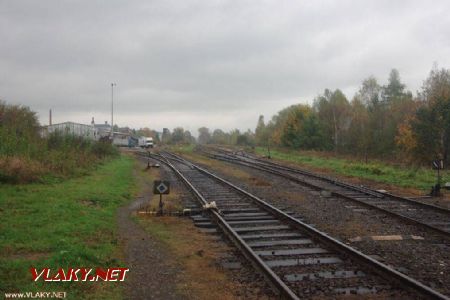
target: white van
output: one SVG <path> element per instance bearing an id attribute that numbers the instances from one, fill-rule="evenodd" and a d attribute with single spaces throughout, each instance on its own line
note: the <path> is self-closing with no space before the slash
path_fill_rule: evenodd
<path id="1" fill-rule="evenodd" d="M 139 140 L 139 146 L 143 148 L 153 148 L 154 144 L 153 143 L 153 138 L 151 137 L 140 137 Z"/>

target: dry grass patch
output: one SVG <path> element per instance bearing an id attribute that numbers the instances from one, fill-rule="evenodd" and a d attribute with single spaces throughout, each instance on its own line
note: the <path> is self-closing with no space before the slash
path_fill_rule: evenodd
<path id="1" fill-rule="evenodd" d="M 353 238 L 357 236 L 362 236 L 374 234 L 378 232 L 379 233 L 376 229 L 370 228 L 364 224 L 359 221 L 351 220 L 346 220 L 341 223 L 337 224 L 329 225 L 322 225 L 322 230 L 329 232 L 339 232 L 340 237 L 343 239 L 348 239 Z"/>
<path id="2" fill-rule="evenodd" d="M 48 258 L 49 257 L 51 253 L 47 252 L 36 252 L 34 253 L 17 253 L 6 257 L 10 258 L 8 259 L 16 260 L 20 259 L 30 261 L 35 261 Z"/>
<path id="3" fill-rule="evenodd" d="M 0 182 L 19 183 L 26 183 L 36 181 L 48 171 L 40 162 L 29 159 L 25 157 L 16 156 L 8 157 L 3 155 L 0 159 Z"/>
<path id="4" fill-rule="evenodd" d="M 138 220 L 150 234 L 165 243 L 171 253 L 184 270 L 178 274 L 178 280 L 177 287 L 179 292 L 190 299 L 236 299 L 235 291 L 243 288 L 241 285 L 229 279 L 226 273 L 218 263 L 219 256 L 230 249 L 227 246 L 221 243 L 214 242 L 210 236 L 202 233 L 195 227 L 189 219 L 184 219 L 176 217 L 156 217 L 142 216 Z"/>
<path id="5" fill-rule="evenodd" d="M 171 187 L 171 194 L 165 195 L 162 196 L 163 206 L 164 204 L 163 209 L 165 213 L 173 213 L 182 211 L 182 207 L 183 207 L 178 196 L 177 195 L 177 191 Z M 158 211 L 159 207 L 160 196 L 158 195 L 152 195 L 145 210 L 148 211 L 154 212 Z"/>
<path id="6" fill-rule="evenodd" d="M 271 184 L 267 181 L 260 179 L 261 178 L 250 177 L 249 180 L 253 185 L 260 186 L 271 186 Z"/>
<path id="7" fill-rule="evenodd" d="M 134 175 L 138 180 L 138 185 L 142 195 L 145 197 L 144 202 L 145 203 L 142 207 L 142 210 L 149 212 L 154 212 L 158 211 L 159 207 L 159 195 L 153 195 L 153 180 L 164 180 L 161 176 L 160 168 L 147 168 L 147 165 L 138 159 L 136 159 L 134 171 Z M 178 191 L 172 184 L 170 194 L 166 195 L 163 195 L 164 211 L 170 213 L 176 212 L 182 210 L 182 204 L 178 195 Z"/>
<path id="8" fill-rule="evenodd" d="M 306 199 L 305 193 L 299 193 L 287 191 L 278 191 L 278 193 L 282 198 L 299 203 L 304 202 Z"/>
<path id="9" fill-rule="evenodd" d="M 208 158 L 199 154 L 194 153 L 190 154 L 183 153 L 183 156 L 187 159 L 192 161 L 206 166 L 212 169 L 220 172 L 228 176 L 233 177 L 252 185 L 261 186 L 271 186 L 271 183 L 261 178 L 257 178 L 245 171 L 240 168 L 242 167 L 236 167 L 229 164 L 221 161 Z"/>

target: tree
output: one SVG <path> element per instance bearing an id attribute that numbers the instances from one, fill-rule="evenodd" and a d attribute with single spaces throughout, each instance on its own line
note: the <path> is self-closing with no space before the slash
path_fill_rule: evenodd
<path id="1" fill-rule="evenodd" d="M 417 140 L 414 134 L 412 127 L 412 123 L 415 122 L 414 116 L 410 116 L 401 122 L 398 127 L 398 131 L 395 140 L 397 146 L 406 154 L 407 160 L 412 161 L 414 160 L 414 153 L 417 148 Z"/>
<path id="2" fill-rule="evenodd" d="M 247 136 L 243 134 L 241 134 L 237 136 L 236 146 L 237 145 L 245 146 L 249 144 L 249 141 Z"/>
<path id="3" fill-rule="evenodd" d="M 245 146 L 251 146 L 253 147 L 255 143 L 254 142 L 254 135 L 251 131 L 250 129 L 243 134 L 239 134 L 237 137 L 236 141 L 236 145 Z"/>
<path id="4" fill-rule="evenodd" d="M 229 144 L 234 145 L 238 144 L 237 143 L 238 136 L 240 135 L 240 131 L 238 129 L 234 129 L 230 131 L 229 136 Z"/>
<path id="5" fill-rule="evenodd" d="M 417 160 L 423 162 L 429 162 L 434 159 L 439 158 L 443 158 L 440 154 L 439 136 L 439 132 L 435 126 L 436 111 L 424 106 L 419 108 L 414 119 L 412 120 L 411 125 L 413 133 L 413 137 L 416 141 L 414 151 L 414 155 Z"/>
<path id="6" fill-rule="evenodd" d="M 362 85 L 359 91 L 359 96 L 364 104 L 368 106 L 372 106 L 376 105 L 380 102 L 382 89 L 381 87 L 378 83 L 375 77 L 371 76 L 364 80 L 363 79 Z"/>
<path id="7" fill-rule="evenodd" d="M 192 135 L 189 130 L 185 130 L 187 131 L 184 131 L 184 142 L 190 144 L 194 144 L 196 142 L 194 137 Z"/>
<path id="8" fill-rule="evenodd" d="M 184 133 L 184 129 L 182 127 L 178 127 L 174 129 L 173 130 L 171 138 L 171 143 L 173 144 L 177 144 L 184 143 L 184 137 L 185 137 Z"/>
<path id="9" fill-rule="evenodd" d="M 320 121 L 315 113 L 309 113 L 304 120 L 303 125 L 300 131 L 299 137 L 300 141 L 300 147 L 307 150 L 315 149 L 322 150 L 328 149 L 330 147 L 326 143 L 326 139 L 324 134 L 323 127 L 320 122 Z"/>
<path id="10" fill-rule="evenodd" d="M 321 122 L 325 127 L 328 134 L 329 138 L 333 143 L 335 152 L 342 145 L 341 136 L 345 130 L 349 128 L 350 124 L 350 106 L 348 101 L 344 94 L 338 89 L 332 92 L 326 88 L 323 95 L 319 96 L 315 101 L 315 108 Z"/>
<path id="11" fill-rule="evenodd" d="M 398 70 L 392 68 L 386 85 L 381 86 L 373 76 L 363 80 L 360 88 L 350 103 L 339 89 L 333 91 L 326 89 L 322 94 L 315 98 L 313 107 L 306 105 L 292 105 L 281 110 L 265 124 L 263 115 L 259 117 L 254 136 L 258 145 L 264 145 L 265 141 L 273 145 L 304 149 L 330 149 L 363 155 L 367 158 L 371 155 L 377 157 L 398 158 L 402 159 L 411 157 L 422 162 L 428 162 L 437 158 L 445 159 L 447 165 L 450 157 L 450 70 L 442 69 L 433 69 L 423 85 L 421 92 L 415 98 L 401 80 Z M 230 133 L 230 139 L 234 142 L 245 143 L 245 138 L 241 137 L 239 131 Z"/>
<path id="12" fill-rule="evenodd" d="M 255 131 L 255 141 L 257 145 L 263 146 L 267 146 L 268 144 L 268 132 L 266 128 L 266 126 L 264 122 L 264 116 L 262 115 L 260 115 L 258 121 Z"/>
<path id="13" fill-rule="evenodd" d="M 430 72 L 429 77 L 425 80 L 423 85 L 422 90 L 419 94 L 419 96 L 427 105 L 432 106 L 439 106 L 439 108 L 447 108 L 448 100 L 450 96 L 450 70 L 444 69 L 439 70 L 435 68 Z"/>
<path id="14" fill-rule="evenodd" d="M 213 144 L 228 144 L 229 137 L 228 136 L 223 130 L 219 129 L 215 129 L 213 132 L 211 140 Z"/>
<path id="15" fill-rule="evenodd" d="M 286 139 L 283 143 L 283 135 L 285 134 L 284 131 L 286 127 L 286 123 L 292 111 L 296 109 L 295 106 L 297 105 L 292 105 L 288 107 L 283 109 L 273 116 L 267 127 L 270 134 L 269 141 L 270 139 L 270 144 L 275 145 L 279 145 L 279 146 L 283 145 L 286 141 Z"/>
<path id="16" fill-rule="evenodd" d="M 169 129 L 167 128 L 163 128 L 162 136 L 161 138 L 161 142 L 164 144 L 169 144 L 171 141 L 171 133 Z"/>
<path id="17" fill-rule="evenodd" d="M 301 148 L 302 144 L 302 137 L 301 135 L 303 126 L 306 118 L 311 113 L 311 109 L 309 106 L 302 104 L 290 106 L 284 123 L 282 129 L 281 139 L 282 145 L 295 148 Z"/>
<path id="18" fill-rule="evenodd" d="M 411 124 L 417 143 L 414 151 L 417 158 L 423 161 L 430 161 L 437 158 L 442 159 L 448 164 L 448 160 L 450 156 L 450 70 L 444 69 L 439 70 L 433 69 L 424 84 L 420 95 L 423 105 L 418 110 L 415 118 Z"/>
<path id="19" fill-rule="evenodd" d="M 382 111 L 382 117 L 383 125 L 378 148 L 379 154 L 388 155 L 392 155 L 398 148 L 399 143 L 396 143 L 396 137 L 399 131 L 399 127 L 405 119 L 409 119 L 415 112 L 415 104 L 411 92 L 406 90 L 406 86 L 401 82 L 399 73 L 396 69 L 392 69 L 388 80 L 388 84 L 382 88 L 382 100 L 383 98 L 382 107 L 378 109 Z M 376 118 L 380 118 L 378 115 Z"/>
<path id="20" fill-rule="evenodd" d="M 392 69 L 389 76 L 388 83 L 387 85 L 382 88 L 382 97 L 383 101 L 390 103 L 400 100 L 406 95 L 405 92 L 405 85 L 400 81 L 400 77 L 399 73 L 397 69 Z"/>
<path id="21" fill-rule="evenodd" d="M 199 134 L 198 138 L 198 142 L 201 144 L 207 144 L 211 142 L 211 136 L 210 131 L 209 129 L 205 127 L 202 127 L 198 129 Z"/>
<path id="22" fill-rule="evenodd" d="M 353 98 L 350 104 L 349 112 L 349 116 L 350 122 L 348 129 L 344 132 L 342 136 L 343 144 L 345 144 L 345 148 L 348 153 L 363 155 L 367 159 L 369 149 L 370 145 L 369 124 L 369 113 L 367 108 L 364 104 L 358 93 Z"/>
<path id="23" fill-rule="evenodd" d="M 385 141 L 383 134 L 385 130 L 387 108 L 386 103 L 382 101 L 382 88 L 374 77 L 372 76 L 363 81 L 357 96 L 367 108 L 368 114 L 367 126 L 364 133 L 368 135 L 370 143 L 367 147 L 369 153 L 380 155 L 386 150 Z"/>

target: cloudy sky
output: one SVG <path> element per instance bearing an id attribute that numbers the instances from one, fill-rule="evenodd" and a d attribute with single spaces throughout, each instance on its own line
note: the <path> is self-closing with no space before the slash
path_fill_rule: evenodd
<path id="1" fill-rule="evenodd" d="M 259 114 L 264 114 L 267 120 L 280 109 L 295 103 L 308 103 L 326 88 L 341 88 L 350 99 L 364 78 L 373 75 L 384 85 L 392 68 L 398 68 L 402 79 L 413 92 L 418 91 L 435 62 L 440 67 L 450 68 L 450 1 L 440 1 L 269 1 L 160 0 L 124 1 L 0 0 L 0 98 L 9 103 L 26 105 L 38 112 L 42 124 L 48 124 L 48 109 L 53 109 L 53 122 L 71 121 L 89 123 L 93 115 L 98 123 L 110 120 L 111 98 L 111 82 L 117 83 L 114 100 L 115 120 L 120 126 L 160 128 L 182 126 L 196 134 L 197 127 L 254 129 Z"/>

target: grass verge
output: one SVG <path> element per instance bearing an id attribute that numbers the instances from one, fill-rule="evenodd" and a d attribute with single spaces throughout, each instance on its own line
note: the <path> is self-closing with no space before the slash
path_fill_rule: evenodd
<path id="1" fill-rule="evenodd" d="M 185 154 L 194 152 L 194 150 L 196 146 L 195 144 L 190 144 L 188 145 L 172 145 L 168 147 L 170 151 L 177 152 L 175 153 Z"/>
<path id="2" fill-rule="evenodd" d="M 401 166 L 397 166 L 377 161 L 371 161 L 367 163 L 341 158 L 320 156 L 310 152 L 306 152 L 289 150 L 271 149 L 271 156 L 276 159 L 301 165 L 317 168 L 324 170 L 331 171 L 337 174 L 356 177 L 407 188 L 415 188 L 424 191 L 429 191 L 436 182 L 436 171 L 430 169 Z M 257 147 L 255 150 L 257 154 L 263 155 L 267 155 L 267 148 Z M 450 174 L 447 170 L 443 177 L 443 182 L 450 182 Z"/>
<path id="3" fill-rule="evenodd" d="M 133 161 L 130 157 L 122 156 L 100 166 L 88 176 L 75 178 L 63 182 L 51 184 L 0 185 L 0 217 L 2 221 L 0 225 L 0 288 L 0 292 L 49 291 L 66 291 L 68 299 L 117 299 L 121 297 L 121 284 L 113 282 L 46 282 L 40 281 L 33 283 L 29 267 L 55 269 L 61 268 L 86 267 L 92 268 L 123 267 L 116 232 L 116 211 L 130 196 L 135 183 L 132 175 Z"/>

